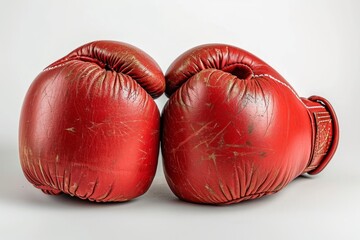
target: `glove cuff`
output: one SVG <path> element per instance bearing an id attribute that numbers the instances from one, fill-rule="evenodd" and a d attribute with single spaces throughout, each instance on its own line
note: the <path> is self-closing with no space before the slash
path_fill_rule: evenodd
<path id="1" fill-rule="evenodd" d="M 303 99 L 303 101 L 307 107 L 312 124 L 313 133 L 312 142 L 312 149 L 309 163 L 307 167 L 304 172 L 313 175 L 317 174 L 323 170 L 329 162 L 333 156 L 336 150 L 338 144 L 339 138 L 339 130 L 338 121 L 334 110 L 329 102 L 325 99 L 321 97 L 317 96 L 312 96 L 307 99 Z"/>

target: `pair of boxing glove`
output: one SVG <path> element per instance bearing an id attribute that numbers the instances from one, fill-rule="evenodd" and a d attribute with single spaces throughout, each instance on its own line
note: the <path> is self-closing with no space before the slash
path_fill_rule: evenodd
<path id="1" fill-rule="evenodd" d="M 183 54 L 172 63 L 165 76 L 154 60 L 141 50 L 125 43 L 109 41 L 97 41 L 82 46 L 49 66 L 38 75 L 28 90 L 21 113 L 19 133 L 19 153 L 23 172 L 30 182 L 45 193 L 54 195 L 64 193 L 97 202 L 126 201 L 142 195 L 150 186 L 156 171 L 160 139 L 166 180 L 176 196 L 186 201 L 211 204 L 227 204 L 260 197 L 279 191 L 295 178 L 304 173 L 317 174 L 325 167 L 332 157 L 338 144 L 338 122 L 334 111 L 329 102 L 320 97 L 300 98 L 284 78 L 262 60 L 243 50 L 232 46 L 217 44 L 199 46 Z M 165 92 L 169 99 L 163 110 L 161 120 L 159 110 L 153 100 Z"/>

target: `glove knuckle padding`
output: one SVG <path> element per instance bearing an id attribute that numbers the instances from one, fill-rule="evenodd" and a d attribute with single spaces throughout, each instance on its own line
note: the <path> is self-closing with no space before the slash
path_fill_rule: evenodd
<path id="1" fill-rule="evenodd" d="M 79 60 L 83 62 L 89 62 L 97 64 L 102 68 L 110 70 L 130 76 L 133 79 L 153 97 L 158 97 L 165 91 L 165 84 L 161 70 L 155 61 L 151 57 L 141 50 L 129 44 L 110 41 L 95 41 L 80 47 L 69 54 L 65 57 L 51 64 L 48 68 L 53 68 L 73 60 Z"/>
<path id="2" fill-rule="evenodd" d="M 159 145 L 160 114 L 152 97 L 160 96 L 164 89 L 164 79 L 158 66 L 143 52 L 129 45 L 116 42 L 101 41 L 84 45 L 48 67 L 35 79 L 28 92 L 24 102 L 20 122 L 19 145 L 21 164 L 26 177 L 37 187 L 50 194 L 57 194 L 62 192 L 82 198 L 97 201 L 125 201 L 143 194 L 150 186 L 156 169 Z"/>
<path id="3" fill-rule="evenodd" d="M 320 159 L 313 160 L 316 130 L 313 126 L 313 116 L 304 102 L 278 73 L 261 60 L 243 50 L 224 45 L 204 45 L 189 51 L 177 59 L 170 67 L 166 75 L 167 87 L 167 94 L 170 98 L 163 111 L 163 123 L 162 146 L 165 174 L 170 187 L 179 198 L 194 202 L 217 204 L 233 203 L 277 192 L 302 173 L 317 167 Z M 326 111 L 322 105 L 316 103 L 313 108 Z M 328 149 L 321 149 L 325 155 Z M 327 126 L 329 133 L 332 127 Z M 329 142 L 329 138 L 321 141 Z"/>
<path id="4" fill-rule="evenodd" d="M 192 76 L 205 69 L 216 69 L 231 73 L 239 78 L 245 80 L 262 73 L 269 72 L 273 74 L 278 79 L 288 85 L 289 85 L 284 78 L 280 76 L 277 72 L 263 61 L 252 54 L 242 49 L 233 46 L 221 44 L 209 44 L 193 48 L 178 57 L 170 66 L 165 76 L 167 80 L 166 85 L 166 95 L 169 96 L 178 88 Z"/>

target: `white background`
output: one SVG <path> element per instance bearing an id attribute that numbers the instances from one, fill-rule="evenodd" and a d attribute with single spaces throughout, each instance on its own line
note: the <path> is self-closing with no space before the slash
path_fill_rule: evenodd
<path id="1" fill-rule="evenodd" d="M 208 0 L 204 1 L 134 1 L 14 1 L 0 2 L 0 161 L 0 239 L 141 239 L 313 239 L 359 239 L 360 197 L 359 123 L 360 117 L 360 108 L 357 103 L 360 93 L 360 5 L 357 0 L 321 1 L 312 0 L 292 1 L 267 0 L 241 1 Z M 27 89 L 32 81 L 43 68 L 82 44 L 98 39 L 108 39 L 128 42 L 144 50 L 156 60 L 164 71 L 176 57 L 184 51 L 199 44 L 214 42 L 228 43 L 245 49 L 260 57 L 276 69 L 288 80 L 301 96 L 320 95 L 328 99 L 333 105 L 338 115 L 341 133 L 340 144 L 336 155 L 326 169 L 318 176 L 307 178 L 298 178 L 279 193 L 260 199 L 224 207 L 196 205 L 179 201 L 171 193 L 164 179 L 160 158 L 158 172 L 151 188 L 146 194 L 131 202 L 114 204 L 97 204 L 64 196 L 52 197 L 43 194 L 27 182 L 21 171 L 17 151 L 17 136 L 20 108 Z M 167 99 L 163 95 L 157 102 L 160 110 Z"/>

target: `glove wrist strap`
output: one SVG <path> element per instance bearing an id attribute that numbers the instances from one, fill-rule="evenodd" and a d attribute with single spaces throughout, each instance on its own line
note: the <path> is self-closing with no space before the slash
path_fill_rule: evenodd
<path id="1" fill-rule="evenodd" d="M 329 102 L 325 99 L 321 97 L 315 96 L 311 96 L 308 100 L 304 100 L 305 106 L 306 104 L 309 113 L 312 124 L 313 131 L 312 148 L 309 164 L 308 165 L 304 172 L 306 172 L 312 175 L 317 174 L 323 170 L 329 162 L 333 156 L 336 150 L 338 144 L 339 134 L 338 120 L 332 107 Z"/>

